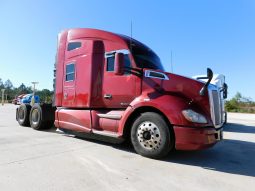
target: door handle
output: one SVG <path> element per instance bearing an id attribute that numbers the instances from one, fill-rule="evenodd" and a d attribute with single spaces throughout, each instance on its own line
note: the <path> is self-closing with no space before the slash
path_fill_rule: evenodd
<path id="1" fill-rule="evenodd" d="M 106 99 L 111 99 L 112 97 L 112 95 L 110 94 L 105 94 L 104 97 Z"/>

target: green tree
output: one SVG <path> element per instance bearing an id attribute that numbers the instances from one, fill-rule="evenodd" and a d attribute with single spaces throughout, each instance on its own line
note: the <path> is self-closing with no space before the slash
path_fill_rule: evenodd
<path id="1" fill-rule="evenodd" d="M 226 102 L 225 106 L 227 111 L 232 112 L 239 112 L 250 113 L 254 113 L 255 111 L 255 107 L 254 109 L 255 103 L 255 102 L 253 102 L 251 98 L 243 97 L 240 92 L 237 92 L 236 94 L 231 100 L 227 101 Z"/>
<path id="2" fill-rule="evenodd" d="M 0 89 L 3 89 L 4 87 L 2 79 L 0 77 Z"/>
<path id="3" fill-rule="evenodd" d="M 12 83 L 9 79 L 4 83 L 4 87 L 8 90 L 9 90 L 13 88 L 13 84 Z"/>
<path id="4" fill-rule="evenodd" d="M 14 96 L 15 98 L 15 95 L 13 95 L 13 90 L 12 92 L 13 86 L 12 82 L 8 79 L 4 84 L 4 86 L 5 90 L 6 88 L 5 93 L 7 96 L 7 100 L 9 100 L 13 99 Z"/>
<path id="5" fill-rule="evenodd" d="M 236 112 L 240 109 L 237 99 L 233 98 L 231 100 L 227 101 L 226 102 L 225 106 L 227 111 L 232 112 Z"/>
<path id="6" fill-rule="evenodd" d="M 240 92 L 237 92 L 233 99 L 234 99 L 238 102 L 240 102 L 242 98 L 242 96 Z"/>
<path id="7" fill-rule="evenodd" d="M 36 96 L 37 94 L 40 98 L 40 101 L 46 103 L 51 103 L 53 92 L 47 89 L 42 89 L 44 90 L 38 91 L 36 92 Z"/>
<path id="8" fill-rule="evenodd" d="M 26 87 L 23 83 L 17 88 L 18 92 L 16 92 L 20 95 L 21 94 L 27 94 L 32 93 L 32 91 L 31 87 Z"/>

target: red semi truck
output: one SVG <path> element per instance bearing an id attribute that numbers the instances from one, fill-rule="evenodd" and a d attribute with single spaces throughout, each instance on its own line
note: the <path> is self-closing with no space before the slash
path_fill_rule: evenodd
<path id="1" fill-rule="evenodd" d="M 126 140 L 130 140 L 136 152 L 144 156 L 152 158 L 160 158 L 168 154 L 170 150 L 195 150 L 207 148 L 216 144 L 222 137 L 223 113 L 220 106 L 219 90 L 209 85 L 213 75 L 211 70 L 207 69 L 208 82 L 204 82 L 174 74 L 165 72 L 158 56 L 148 47 L 135 39 L 122 35 L 95 29 L 70 29 L 60 33 L 58 37 L 58 44 L 54 74 L 54 98 L 52 104 L 36 104 L 32 106 L 24 104 L 17 109 L 16 118 L 20 125 L 29 126 L 38 130 L 48 128 L 53 125 L 65 132 L 82 137 L 99 139 L 116 143 L 120 143 Z"/>

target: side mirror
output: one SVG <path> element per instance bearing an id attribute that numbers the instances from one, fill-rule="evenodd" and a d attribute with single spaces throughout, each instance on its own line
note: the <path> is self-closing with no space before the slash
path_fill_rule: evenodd
<path id="1" fill-rule="evenodd" d="M 224 83 L 223 86 L 223 98 L 226 99 L 227 97 L 228 91 L 228 87 L 226 83 Z"/>
<path id="2" fill-rule="evenodd" d="M 207 77 L 208 79 L 212 79 L 213 77 L 213 73 L 211 69 L 209 68 L 207 68 Z"/>
<path id="3" fill-rule="evenodd" d="M 124 73 L 124 54 L 122 53 L 116 53 L 115 56 L 115 60 L 114 64 L 115 62 L 114 71 L 115 75 L 123 75 Z"/>

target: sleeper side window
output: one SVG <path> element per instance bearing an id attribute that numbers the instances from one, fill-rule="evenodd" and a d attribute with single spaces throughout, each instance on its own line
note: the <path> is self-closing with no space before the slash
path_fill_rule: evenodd
<path id="1" fill-rule="evenodd" d="M 66 73 L 65 80 L 68 81 L 74 81 L 75 77 L 75 64 L 73 63 L 69 64 L 67 64 L 66 67 Z"/>
<path id="2" fill-rule="evenodd" d="M 68 44 L 67 51 L 69 51 L 77 49 L 81 47 L 81 42 L 71 42 L 69 43 Z"/>

